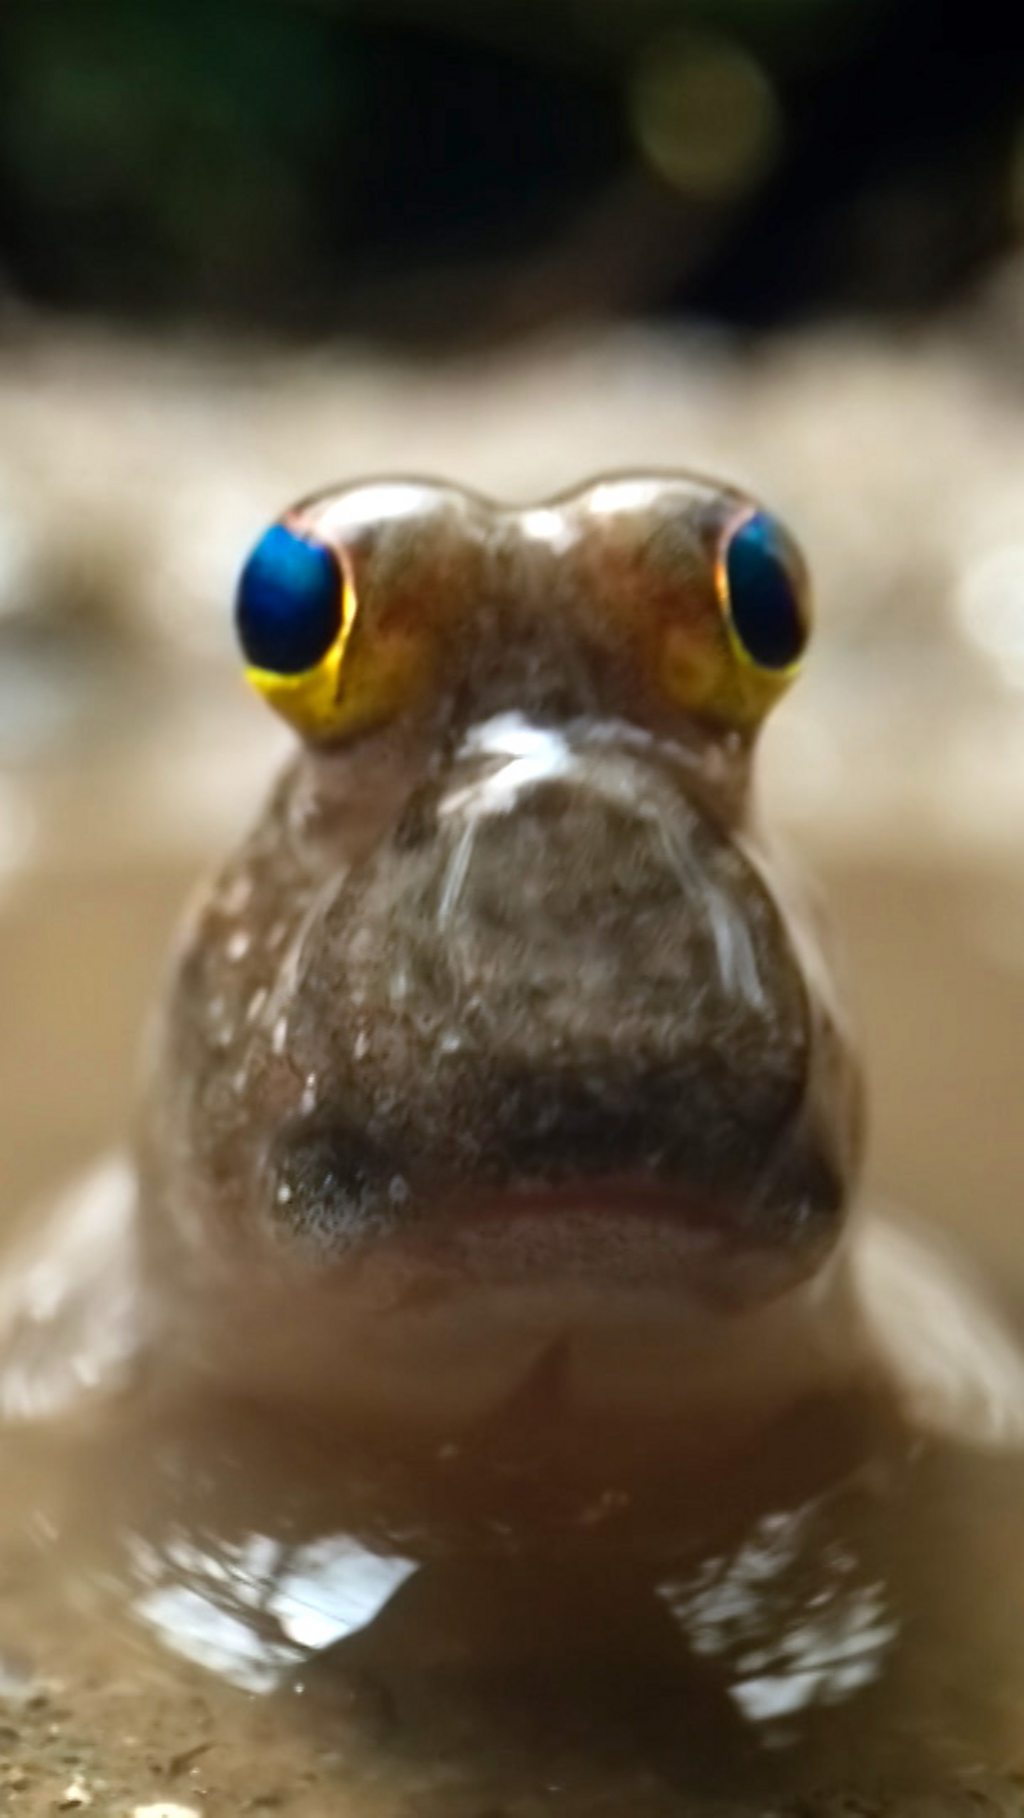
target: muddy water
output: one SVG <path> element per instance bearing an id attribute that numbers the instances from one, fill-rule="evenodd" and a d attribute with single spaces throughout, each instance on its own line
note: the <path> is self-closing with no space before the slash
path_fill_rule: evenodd
<path id="1" fill-rule="evenodd" d="M 0 1594 L 0 1798 L 30 1815 L 76 1804 L 116 1814 L 165 1799 L 205 1813 L 412 1815 L 660 1814 L 777 1809 L 957 1809 L 960 1800 L 1019 1810 L 1016 1765 L 1024 1767 L 1023 1468 L 998 1456 L 864 1428 L 840 1433 L 818 1423 L 765 1437 L 778 1465 L 756 1506 L 744 1506 L 742 1486 L 710 1486 L 711 1527 L 683 1514 L 688 1490 L 666 1478 L 657 1495 L 679 1514 L 679 1544 L 625 1564 L 615 1548 L 618 1492 L 596 1465 L 573 1545 L 528 1562 L 503 1543 L 422 1564 L 422 1547 L 385 1519 L 388 1469 L 321 1428 L 208 1399 L 136 1403 L 49 1437 L 7 1436 Z M 1024 1311 L 1024 1260 L 1018 1228 L 1024 1133 L 1016 1102 L 1024 1049 L 1023 884 L 1004 845 L 965 863 L 948 849 L 891 842 L 879 855 L 805 836 L 844 943 L 872 1081 L 874 1132 L 869 1194 L 897 1200 L 958 1239 L 971 1266 L 989 1274 L 1013 1317 Z M 122 829 L 83 839 L 99 778 L 64 784 L 38 819 L 36 853 L 7 877 L 0 914 L 5 1013 L 0 1082 L 8 1207 L 38 1204 L 126 1129 L 140 1026 L 181 900 L 221 834 L 142 840 Z"/>

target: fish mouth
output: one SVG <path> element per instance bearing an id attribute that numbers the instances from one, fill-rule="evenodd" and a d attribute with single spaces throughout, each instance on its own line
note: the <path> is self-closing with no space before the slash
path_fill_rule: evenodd
<path id="1" fill-rule="evenodd" d="M 694 1315 L 735 1312 L 773 1300 L 820 1271 L 834 1248 L 835 1228 L 801 1233 L 798 1243 L 788 1221 L 773 1229 L 762 1208 L 731 1206 L 703 1193 L 628 1178 L 511 1188 L 454 1197 L 419 1208 L 417 1217 L 404 1216 L 392 1230 L 368 1234 L 340 1267 L 370 1293 L 381 1310 L 426 1310 L 475 1291 L 544 1304 L 654 1302 L 671 1303 L 677 1317 L 688 1307 Z"/>
<path id="2" fill-rule="evenodd" d="M 756 1433 L 760 1422 L 803 1393 L 819 1347 L 831 1348 L 833 1285 L 841 1272 L 841 1246 L 830 1258 L 827 1243 L 791 1245 L 748 1234 L 707 1199 L 644 1182 L 607 1180 L 474 1194 L 404 1209 L 390 1229 L 362 1233 L 344 1255 L 329 1260 L 278 1254 L 247 1301 L 244 1319 L 228 1334 L 237 1370 L 248 1384 L 265 1380 L 276 1399 L 291 1389 L 310 1406 L 326 1402 L 336 1419 L 380 1424 L 381 1431 L 423 1429 L 441 1436 L 489 1427 L 508 1407 L 528 1407 L 530 1432 L 566 1433 L 592 1421 L 648 1425 L 678 1420 L 717 1456 L 720 1430 Z"/>
<path id="3" fill-rule="evenodd" d="M 252 1270 L 239 1273 L 237 1255 L 229 1259 L 230 1296 L 212 1278 L 205 1287 L 200 1366 L 272 1397 L 327 1409 L 337 1428 L 432 1432 L 440 1438 L 491 1423 L 529 1392 L 531 1431 L 567 1432 L 593 1420 L 649 1425 L 678 1420 L 717 1454 L 719 1428 L 753 1433 L 783 1405 L 803 1395 L 834 1347 L 836 1285 L 846 1277 L 833 1221 L 795 1241 L 785 1213 L 771 1237 L 761 1207 L 724 1206 L 699 1190 L 624 1176 L 409 1195 L 388 1222 L 360 1222 L 340 1251 L 333 1245 L 345 1210 L 324 1205 L 326 1250 L 303 1254 L 294 1234 L 277 1233 Z"/>

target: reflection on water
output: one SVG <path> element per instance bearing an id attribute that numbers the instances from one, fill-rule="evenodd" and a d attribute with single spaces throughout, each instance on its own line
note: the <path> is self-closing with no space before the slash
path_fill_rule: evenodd
<path id="1" fill-rule="evenodd" d="M 663 1538 L 647 1558 L 606 1539 L 597 1525 L 539 1557 L 511 1541 L 425 1556 L 417 1534 L 366 1523 L 396 1463 L 288 1416 L 207 1398 L 202 1407 L 124 1404 L 115 1418 L 73 1437 L 7 1439 L 12 1476 L 6 1517 L 29 1562 L 5 1608 L 2 1644 L 15 1652 L 29 1636 L 35 1665 L 52 1671 L 39 1638 L 71 1621 L 89 1674 L 144 1676 L 153 1708 L 184 1711 L 195 1696 L 194 1668 L 215 1712 L 218 1747 L 260 1789 L 283 1751 L 293 1767 L 330 1757 L 328 1784 L 402 1814 L 406 1797 L 480 1799 L 528 1800 L 539 1785 L 558 1784 L 561 1809 L 590 1813 L 595 1774 L 637 1813 L 689 1812 L 712 1794 L 753 1802 L 819 1788 L 938 1788 L 983 1763 L 1003 1769 L 1020 1757 L 1024 1662 L 1016 1616 L 1024 1586 L 1019 1540 L 1024 1464 L 934 1443 L 882 1449 L 825 1492 L 767 1508 L 737 1526 L 723 1508 L 718 1548 L 690 1528 L 686 1474 L 659 1483 L 669 1535 L 675 1509 L 680 1545 Z M 242 1725 L 237 1697 L 255 1698 L 267 1714 L 255 1736 Z"/>
<path id="2" fill-rule="evenodd" d="M 139 1537 L 130 1550 L 130 1565 L 144 1587 L 131 1604 L 134 1615 L 169 1648 L 246 1690 L 265 1693 L 281 1686 L 297 1666 L 370 1624 L 395 1591 L 416 1568 L 414 1561 L 376 1556 L 349 1536 L 332 1536 L 290 1549 L 270 1536 L 255 1533 L 217 1553 L 204 1551 L 195 1538 L 186 1535 L 168 1544 L 163 1554 Z"/>
<path id="3" fill-rule="evenodd" d="M 734 1557 L 707 1561 L 690 1583 L 659 1586 L 697 1654 L 732 1656 L 737 1671 L 729 1692 L 747 1722 L 759 1726 L 767 1743 L 787 1733 L 772 1726 L 815 1704 L 839 1705 L 880 1677 L 901 1624 L 887 1615 L 887 1587 L 881 1582 L 858 1583 L 858 1556 L 848 1545 L 834 1539 L 817 1548 L 815 1574 L 820 1581 L 792 1611 L 765 1616 L 774 1595 L 807 1547 L 819 1505 L 813 1504 L 793 1512 L 765 1515 Z"/>

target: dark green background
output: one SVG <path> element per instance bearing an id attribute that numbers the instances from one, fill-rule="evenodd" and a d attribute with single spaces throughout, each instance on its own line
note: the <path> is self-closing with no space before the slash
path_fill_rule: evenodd
<path id="1" fill-rule="evenodd" d="M 731 322 L 769 323 L 827 309 L 915 310 L 942 305 L 1015 235 L 1020 199 L 1024 67 L 1015 10 L 983 0 L 969 8 L 880 0 L 393 0 L 11 0 L 0 14 L 0 294 L 8 312 L 32 304 L 149 319 L 181 318 L 296 331 L 337 329 L 460 343 L 511 335 L 551 321 L 603 314 L 695 311 Z M 636 72 L 679 44 L 681 31 L 755 59 L 775 93 L 781 130 L 772 154 L 727 195 L 669 183 L 648 161 L 631 102 Z"/>

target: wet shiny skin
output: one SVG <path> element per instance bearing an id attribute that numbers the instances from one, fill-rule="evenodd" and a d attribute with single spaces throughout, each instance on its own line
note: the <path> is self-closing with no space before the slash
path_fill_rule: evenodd
<path id="1" fill-rule="evenodd" d="M 746 1309 L 765 1335 L 755 1406 L 784 1406 L 815 1383 L 809 1325 L 778 1308 L 846 1292 L 828 1285 L 860 1146 L 859 1084 L 818 963 L 751 840 L 749 801 L 756 726 L 783 684 L 739 651 L 720 593 L 729 532 L 753 508 L 738 495 L 687 477 L 619 477 L 519 513 L 453 489 L 399 482 L 354 487 L 312 499 L 286 522 L 327 545 L 356 604 L 338 683 L 300 677 L 301 704 L 256 677 L 280 711 L 296 714 L 307 740 L 240 852 L 201 902 L 188 926 L 158 1033 L 142 1136 L 144 1258 L 166 1346 L 251 1373 L 253 1355 L 277 1388 L 439 1423 L 479 1419 L 516 1393 L 548 1357 L 567 1405 L 686 1405 L 709 1417 L 723 1389 L 724 1321 Z"/>

